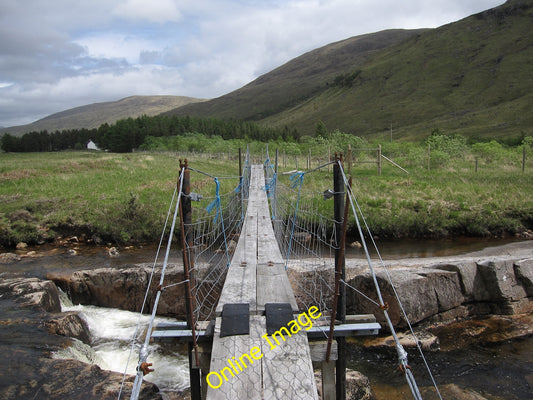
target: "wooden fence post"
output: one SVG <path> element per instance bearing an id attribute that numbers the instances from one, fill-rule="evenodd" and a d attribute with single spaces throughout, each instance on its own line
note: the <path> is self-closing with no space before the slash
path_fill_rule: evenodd
<path id="1" fill-rule="evenodd" d="M 381 175 L 381 146 L 379 143 L 377 151 L 377 163 L 378 175 Z"/>
<path id="2" fill-rule="evenodd" d="M 525 171 L 526 157 L 526 145 L 523 145 L 523 152 L 522 169 L 522 173 L 526 172 Z"/>
<path id="3" fill-rule="evenodd" d="M 350 143 L 348 146 L 347 156 L 346 159 L 348 175 L 351 175 L 352 171 L 352 149 Z"/>

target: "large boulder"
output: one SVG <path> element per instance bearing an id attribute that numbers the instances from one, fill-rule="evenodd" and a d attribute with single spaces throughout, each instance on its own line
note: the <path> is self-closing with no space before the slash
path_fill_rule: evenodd
<path id="1" fill-rule="evenodd" d="M 453 319 L 457 317 L 482 316 L 490 314 L 521 314 L 533 311 L 533 259 L 516 260 L 492 258 L 487 260 L 476 261 L 459 261 L 452 263 L 442 263 L 420 268 L 391 268 L 388 274 L 378 273 L 377 278 L 384 300 L 388 305 L 388 312 L 393 325 L 404 328 L 406 324 L 403 312 L 395 298 L 396 292 L 401 300 L 403 309 L 411 323 L 416 323 L 430 318 L 434 321 Z M 355 290 L 348 290 L 347 301 L 348 312 L 376 314 L 379 322 L 385 322 L 382 311 L 373 303 L 359 293 L 364 294 L 377 302 L 377 295 L 373 279 L 368 272 L 357 276 L 348 282 Z M 389 281 L 388 275 L 394 284 L 394 289 Z"/>
<path id="2" fill-rule="evenodd" d="M 37 278 L 14 278 L 0 281 L 0 296 L 3 298 L 12 298 L 15 302 L 19 303 L 23 306 L 42 311 L 55 312 L 60 312 L 61 308 L 58 289 L 52 281 L 44 281 Z"/>
<path id="3" fill-rule="evenodd" d="M 148 313 L 152 310 L 158 289 L 162 270 L 158 268 L 150 282 L 151 267 L 144 265 L 140 265 L 125 268 L 103 268 L 91 270 L 77 271 L 70 274 L 60 273 L 48 273 L 47 278 L 53 280 L 62 290 L 66 292 L 74 304 L 87 304 L 122 309 L 136 312 L 140 312 L 149 284 L 150 289 L 146 298 L 147 303 L 144 311 Z M 182 318 L 186 315 L 185 300 L 185 285 L 177 285 L 165 289 L 160 297 L 158 308 L 158 314 L 168 316 Z M 166 271 L 163 286 L 184 281 L 182 268 L 171 265 Z"/>
<path id="4" fill-rule="evenodd" d="M 396 269 L 389 272 L 394 288 L 384 273 L 378 273 L 377 278 L 384 301 L 388 306 L 388 313 L 393 325 L 403 327 L 407 325 L 403 312 L 396 299 L 395 292 L 401 300 L 403 309 L 411 323 L 416 323 L 435 315 L 460 306 L 464 300 L 460 282 L 457 274 L 453 272 L 433 269 L 412 270 L 406 269 Z M 374 313 L 381 324 L 385 322 L 382 311 L 373 303 L 354 291 L 349 291 L 347 298 L 347 305 L 349 312 L 358 313 Z M 349 284 L 376 302 L 378 298 L 373 280 L 370 274 L 362 274 L 352 279 Z"/>
<path id="5" fill-rule="evenodd" d="M 35 368 L 34 373 L 28 372 L 25 380 L 18 376 L 12 376 L 8 385 L 0 386 L 0 394 L 3 399 L 21 399 L 52 400 L 68 399 L 79 400 L 116 400 L 120 389 L 123 375 L 119 373 L 101 370 L 97 365 L 91 365 L 75 360 L 58 360 L 42 358 L 33 362 L 31 369 Z M 144 381 L 139 399 L 146 400 L 162 400 L 163 398 L 156 385 Z M 126 379 L 121 398 L 125 399 L 130 397 L 134 377 L 130 376 Z M 6 371 L 7 376 L 12 372 Z"/>
<path id="6" fill-rule="evenodd" d="M 370 383 L 368 377 L 357 371 L 347 369 L 346 374 L 346 399 L 363 400 L 375 400 L 376 398 L 371 388 Z"/>
<path id="7" fill-rule="evenodd" d="M 368 377 L 357 371 L 346 369 L 346 398 L 352 400 L 375 400 L 376 398 L 374 393 L 372 390 Z M 315 379 L 319 397 L 319 399 L 323 399 L 322 388 L 322 377 L 320 371 L 315 371 Z"/>
<path id="8" fill-rule="evenodd" d="M 530 302 L 527 298 L 527 293 L 524 287 L 515 275 L 515 267 L 513 261 L 503 260 L 487 260 L 477 263 L 478 272 L 481 276 L 483 285 L 489 296 L 492 307 L 492 312 L 498 314 L 511 314 L 525 312 L 529 311 Z"/>
<path id="9" fill-rule="evenodd" d="M 478 271 L 477 264 L 473 261 L 467 261 L 463 262 L 458 262 L 447 264 L 438 264 L 432 267 L 435 269 L 440 269 L 455 272 L 458 276 L 462 292 L 466 302 L 473 302 L 486 301 L 490 300 L 490 293 L 486 290 L 481 276 Z"/>
<path id="10" fill-rule="evenodd" d="M 81 318 L 77 312 L 65 312 L 67 313 L 62 313 L 47 320 L 45 323 L 49 333 L 68 337 L 75 338 L 87 344 L 91 343 L 90 331 L 85 321 Z"/>
<path id="11" fill-rule="evenodd" d="M 514 265 L 514 270 L 517 281 L 522 285 L 528 297 L 533 297 L 533 259 L 527 259 L 518 261 Z"/>

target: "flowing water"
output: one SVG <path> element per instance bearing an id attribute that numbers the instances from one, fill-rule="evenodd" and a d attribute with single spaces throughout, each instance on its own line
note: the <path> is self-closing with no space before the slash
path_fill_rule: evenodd
<path id="1" fill-rule="evenodd" d="M 54 358 L 73 358 L 86 362 L 99 365 L 103 369 L 135 375 L 138 361 L 138 347 L 134 347 L 133 352 L 131 345 L 132 339 L 138 325 L 141 333 L 147 326 L 151 317 L 146 315 L 141 316 L 137 313 L 115 309 L 82 305 L 73 305 L 65 295 L 61 294 L 62 311 L 78 311 L 89 327 L 91 334 L 91 343 L 90 347 L 76 340 L 75 345 L 55 353 Z M 162 391 L 181 391 L 189 386 L 188 363 L 186 349 L 181 346 L 150 344 L 148 361 L 153 363 L 154 372 L 146 375 L 145 380 L 155 383 Z M 176 319 L 157 317 L 155 322 L 176 322 Z"/>
<path id="2" fill-rule="evenodd" d="M 430 367 L 431 372 L 444 399 L 456 398 L 445 392 L 446 386 L 452 384 L 474 391 L 489 400 L 533 400 L 533 336 L 492 345 L 474 345 L 464 348 L 448 351 L 428 352 L 424 355 Z M 378 352 L 350 344 L 349 351 L 348 367 L 361 372 L 369 377 L 373 390 L 379 400 L 397 399 L 413 399 L 404 376 L 397 370 L 397 356 L 395 350 Z M 418 352 L 414 350 L 409 350 L 409 363 L 418 385 L 423 388 L 424 399 L 439 399 L 433 388 L 431 379 Z M 477 397 L 463 397 L 467 399 L 474 399 Z"/>
<path id="3" fill-rule="evenodd" d="M 462 349 L 443 352 L 430 352 L 425 354 L 438 386 L 452 384 L 473 390 L 491 400 L 501 399 L 510 400 L 533 400 L 533 338 L 529 337 L 492 345 L 477 345 Z M 132 335 L 138 323 L 143 327 L 147 327 L 149 316 L 143 316 L 139 319 L 138 313 L 92 306 L 72 305 L 63 297 L 63 311 L 79 311 L 88 324 L 92 337 L 92 347 L 76 341 L 74 346 L 54 354 L 58 358 L 75 358 L 85 362 L 98 364 L 101 368 L 123 373 L 128 364 L 127 374 L 135 374 L 138 356 L 138 347 L 130 356 Z M 365 349 L 349 342 L 348 367 L 359 371 L 368 376 L 377 398 L 381 400 L 396 399 L 412 399 L 409 389 L 402 374 L 397 371 L 397 356 L 395 351 L 378 351 Z M 185 347 L 151 344 L 148 360 L 153 363 L 154 372 L 147 375 L 145 379 L 158 385 L 162 391 L 181 391 L 189 386 L 187 353 Z M 409 353 L 409 361 L 418 384 L 422 387 L 431 386 L 431 381 L 425 370 L 421 357 L 412 349 Z M 423 396 L 427 399 L 437 399 L 436 395 L 426 391 Z M 166 318 L 157 318 L 161 322 L 176 321 Z"/>
<path id="4" fill-rule="evenodd" d="M 426 355 L 439 386 L 454 383 L 461 387 L 473 389 L 490 400 L 533 400 L 533 337 L 495 345 L 473 346 L 463 349 L 430 353 Z M 147 327 L 149 317 L 121 310 L 71 304 L 64 296 L 62 300 L 64 310 L 79 311 L 87 322 L 92 335 L 91 347 L 74 341 L 75 345 L 54 354 L 59 358 L 74 358 L 91 363 L 96 363 L 102 368 L 123 373 L 128 364 L 127 373 L 134 375 L 138 357 L 138 348 L 131 349 L 132 336 L 139 321 L 142 327 Z M 47 272 L 60 270 L 67 271 L 105 267 L 118 267 L 122 265 L 152 261 L 156 250 L 150 247 L 121 252 L 120 258 L 113 259 L 106 256 L 105 249 L 89 247 L 79 251 L 77 256 L 68 255 L 65 248 L 61 249 L 51 248 L 41 252 L 37 257 L 29 257 L 10 265 L 0 265 L 0 276 L 7 277 L 14 275 L 45 277 Z M 365 349 L 350 343 L 348 366 L 369 376 L 371 384 L 380 400 L 412 398 L 403 378 L 396 370 L 396 354 L 392 352 L 378 352 Z M 491 245 L 503 245 L 504 241 L 490 243 L 485 240 L 462 239 L 453 241 L 401 241 L 382 244 L 379 249 L 385 259 L 394 259 L 412 257 L 437 257 L 457 255 L 480 250 Z M 153 363 L 154 372 L 146 376 L 146 380 L 156 383 L 163 391 L 180 391 L 188 387 L 188 365 L 186 348 L 182 346 L 151 344 L 149 362 Z M 419 386 L 430 386 L 430 380 L 421 371 L 423 366 L 418 356 L 410 353 L 410 362 L 413 366 Z M 361 257 L 360 249 L 352 249 L 348 257 L 356 258 Z M 170 321 L 159 317 L 160 321 Z"/>

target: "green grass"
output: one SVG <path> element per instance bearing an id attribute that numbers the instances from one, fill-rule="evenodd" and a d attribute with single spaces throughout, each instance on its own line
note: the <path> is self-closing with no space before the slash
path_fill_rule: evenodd
<path id="1" fill-rule="evenodd" d="M 155 241 L 159 238 L 179 173 L 179 157 L 167 154 L 148 154 L 144 153 L 118 154 L 87 152 L 66 152 L 62 153 L 42 153 L 0 154 L 0 244 L 10 248 L 22 240 L 31 244 L 52 240 L 58 235 L 84 235 L 89 239 L 93 237 L 110 242 Z M 225 175 L 232 172 L 228 165 L 216 158 L 199 160 L 202 167 L 193 162 L 194 167 Z M 191 188 L 207 186 L 205 182 L 212 182 L 212 178 L 199 175 Z M 234 167 L 233 175 L 237 175 L 238 167 Z M 223 186 L 223 190 L 231 190 Z"/>
<path id="2" fill-rule="evenodd" d="M 382 174 L 378 175 L 375 164 L 355 164 L 352 168 L 353 186 L 356 196 L 373 234 L 383 238 L 437 238 L 467 236 L 474 237 L 496 237 L 516 234 L 533 228 L 533 163 L 529 152 L 524 174 L 521 167 L 521 150 L 514 148 L 501 150 L 503 155 L 497 162 L 478 157 L 478 171 L 475 170 L 475 155 L 467 151 L 463 157 L 438 160 L 431 163 L 431 170 L 427 168 L 427 155 L 422 146 L 410 144 L 396 146 L 390 144 L 382 146 L 384 153 L 408 170 L 408 174 L 383 161 Z M 320 192 L 332 187 L 331 174 L 322 172 L 314 176 L 306 176 L 304 189 L 311 188 Z M 354 220 L 352 215 L 349 227 L 350 233 L 355 234 Z M 359 153 L 358 158 L 369 162 L 370 155 L 363 156 Z M 326 160 L 313 160 L 312 168 Z M 299 166 L 305 166 L 305 159 L 300 157 Z M 330 205 L 328 212 L 332 215 L 332 203 L 323 202 Z M 285 168 L 289 170 L 295 167 L 294 162 Z"/>
<path id="3" fill-rule="evenodd" d="M 35 244 L 53 240 L 59 236 L 76 235 L 87 240 L 99 238 L 105 242 L 155 242 L 159 239 L 179 171 L 179 156 L 162 153 L 117 154 L 93 152 L 0 154 L 0 243 L 4 248 L 14 247 L 19 241 Z M 533 165 L 529 161 L 523 174 L 520 165 L 513 161 L 479 162 L 477 174 L 471 156 L 450 161 L 428 171 L 424 160 L 411 148 L 403 155 L 397 150 L 395 160 L 410 171 L 409 175 L 388 164 L 383 164 L 382 175 L 377 174 L 374 164 L 355 164 L 352 170 L 355 192 L 373 233 L 382 237 L 404 237 L 495 236 L 514 233 L 533 228 Z M 238 165 L 236 159 L 227 161 L 227 153 L 222 157 L 189 156 L 190 167 L 218 176 L 237 175 Z M 201 194 L 207 198 L 214 196 L 214 178 L 191 171 L 191 190 Z M 320 192 L 332 186 L 331 172 L 325 171 L 306 175 L 304 189 Z M 235 178 L 221 180 L 221 193 L 230 192 L 239 181 Z M 285 167 L 280 158 L 280 170 L 294 170 L 296 165 L 294 157 L 288 157 Z M 326 152 L 312 159 L 312 168 L 325 162 Z M 301 155 L 298 160 L 298 169 L 306 169 L 306 159 Z M 324 212 L 331 212 L 331 202 L 324 202 Z M 259 163 L 260 156 L 256 155 L 254 162 Z"/>
<path id="4" fill-rule="evenodd" d="M 494 170 L 475 173 L 473 170 L 456 172 L 448 170 L 428 171 L 421 169 L 413 169 L 409 175 L 402 175 L 395 171 L 385 172 L 381 177 L 367 176 L 357 180 L 357 191 L 362 207 L 373 233 L 382 237 L 424 237 L 437 238 L 453 236 L 498 236 L 518 233 L 533 226 L 533 202 L 531 198 L 531 172 L 523 174 L 517 170 L 512 173 Z"/>

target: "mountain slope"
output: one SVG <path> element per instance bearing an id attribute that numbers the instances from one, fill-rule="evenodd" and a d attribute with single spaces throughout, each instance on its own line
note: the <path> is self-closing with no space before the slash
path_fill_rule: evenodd
<path id="1" fill-rule="evenodd" d="M 262 76 L 240 89 L 215 99 L 199 104 L 190 104 L 171 111 L 165 114 L 174 115 L 188 115 L 257 120 L 278 113 L 299 103 L 326 89 L 325 83 L 355 65 L 361 65 L 378 51 L 392 44 L 397 43 L 425 30 L 389 30 L 381 32 L 357 36 L 316 49 L 300 56 Z"/>
<path id="2" fill-rule="evenodd" d="M 1 133 L 7 132 L 11 134 L 21 134 L 32 131 L 39 131 L 43 130 L 52 131 L 69 129 L 92 128 L 96 128 L 106 122 L 110 124 L 119 119 L 144 115 L 152 116 L 189 103 L 205 101 L 203 100 L 189 97 L 175 96 L 132 96 L 117 101 L 96 103 L 74 108 L 68 110 L 53 114 L 30 124 L 26 125 L 0 129 Z"/>
<path id="3" fill-rule="evenodd" d="M 323 121 L 329 130 L 338 129 L 358 135 L 375 137 L 389 132 L 392 123 L 395 137 L 414 139 L 429 134 L 436 127 L 447 133 L 458 133 L 470 136 L 508 136 L 531 135 L 533 99 L 533 15 L 533 0 L 509 0 L 503 5 L 436 29 L 415 31 L 386 31 L 352 38 L 309 52 L 262 76 L 239 90 L 201 104 L 191 104 L 169 112 L 168 114 L 207 116 L 256 120 L 264 124 L 296 128 L 303 135 L 314 134 L 317 121 Z M 350 78 L 334 84 L 342 76 Z"/>
<path id="4" fill-rule="evenodd" d="M 365 63 L 351 87 L 332 88 L 297 106 L 264 120 L 264 123 L 293 126 L 306 132 L 313 132 L 318 120 L 322 120 L 329 129 L 339 128 L 344 131 L 360 135 L 376 135 L 389 130 L 392 122 L 397 137 L 415 138 L 430 133 L 434 128 L 470 136 L 518 136 L 523 133 L 531 134 L 533 98 L 533 7 L 533 1 L 514 0 L 498 7 L 413 37 L 399 44 L 386 48 Z"/>

